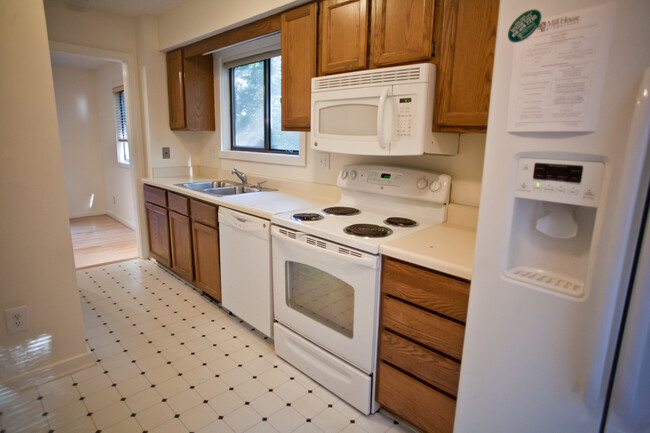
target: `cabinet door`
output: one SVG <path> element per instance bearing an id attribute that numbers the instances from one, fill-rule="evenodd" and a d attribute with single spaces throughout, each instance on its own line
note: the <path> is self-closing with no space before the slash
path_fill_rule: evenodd
<path id="1" fill-rule="evenodd" d="M 171 257 L 168 218 L 168 213 L 167 209 L 161 207 L 151 203 L 145 202 L 146 215 L 148 227 L 148 235 L 150 255 L 163 265 L 169 267 L 171 266 Z"/>
<path id="2" fill-rule="evenodd" d="M 179 49 L 174 51 L 169 52 L 166 57 L 167 63 L 167 73 L 168 95 L 169 111 L 170 127 L 172 130 L 181 129 L 185 129 L 186 125 L 185 118 L 185 101 L 184 86 L 183 57 L 182 50 Z"/>
<path id="3" fill-rule="evenodd" d="M 432 55 L 434 4 L 434 0 L 373 0 L 372 4 L 371 25 L 371 66 L 383 66 L 429 59 Z"/>
<path id="4" fill-rule="evenodd" d="M 167 75 L 170 128 L 174 130 L 215 130 L 214 99 L 214 85 L 213 62 L 211 55 L 202 56 L 202 55 L 185 58 L 181 49 L 167 53 Z"/>
<path id="5" fill-rule="evenodd" d="M 281 45 L 282 67 L 282 130 L 308 131 L 310 127 L 311 79 L 316 76 L 317 63 L 316 59 L 317 47 L 317 3 L 312 3 L 286 12 L 281 15 Z"/>
<path id="6" fill-rule="evenodd" d="M 367 62 L 368 5 L 368 0 L 324 0 L 321 2 L 319 38 L 320 42 L 319 59 L 321 75 L 351 71 L 366 68 Z"/>
<path id="7" fill-rule="evenodd" d="M 221 285 L 218 230 L 204 225 L 192 220 L 192 230 L 195 276 L 195 285 L 216 300 L 221 302 Z"/>
<path id="8" fill-rule="evenodd" d="M 436 55 L 438 63 L 434 112 L 434 131 L 453 132 L 486 132 L 495 45 L 499 0 L 444 0 L 442 4 L 442 18 L 440 38 Z"/>
<path id="9" fill-rule="evenodd" d="M 214 95 L 214 85 L 213 62 L 212 55 L 199 55 L 184 59 L 185 87 L 185 107 L 186 129 L 194 131 L 215 131 Z"/>
<path id="10" fill-rule="evenodd" d="M 191 233 L 191 225 L 189 217 L 185 216 L 173 211 L 169 211 L 169 231 L 170 235 L 172 270 L 184 279 L 188 281 L 193 281 L 193 276 L 192 246 Z"/>

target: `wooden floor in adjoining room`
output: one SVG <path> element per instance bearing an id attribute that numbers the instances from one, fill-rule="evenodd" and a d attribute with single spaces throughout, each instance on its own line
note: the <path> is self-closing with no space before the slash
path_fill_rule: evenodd
<path id="1" fill-rule="evenodd" d="M 75 265 L 77 269 L 136 258 L 138 257 L 135 231 L 107 215 L 94 216 L 70 219 L 70 223 Z"/>

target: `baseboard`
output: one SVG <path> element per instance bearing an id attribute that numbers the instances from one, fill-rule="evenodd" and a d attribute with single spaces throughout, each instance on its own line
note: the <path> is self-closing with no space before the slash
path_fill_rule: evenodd
<path id="1" fill-rule="evenodd" d="M 108 211 L 106 214 L 112 218 L 118 221 L 124 225 L 135 231 L 135 224 L 124 219 L 117 215 L 112 212 Z"/>
<path id="2" fill-rule="evenodd" d="M 92 211 L 77 213 L 73 214 L 69 214 L 69 219 L 75 218 L 79 218 L 86 217 L 104 215 L 108 213 L 104 210 L 105 211 Z"/>
<path id="3" fill-rule="evenodd" d="M 4 379 L 0 382 L 0 386 L 15 390 L 21 390 L 28 387 L 42 384 L 91 366 L 97 363 L 92 352 L 88 351 L 84 353 L 61 361 Z"/>

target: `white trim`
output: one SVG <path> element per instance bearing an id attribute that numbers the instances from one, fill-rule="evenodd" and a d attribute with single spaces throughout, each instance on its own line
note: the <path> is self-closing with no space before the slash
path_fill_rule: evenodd
<path id="1" fill-rule="evenodd" d="M 48 382 L 65 375 L 71 374 L 77 371 L 91 366 L 96 364 L 95 356 L 89 351 L 63 360 L 58 362 L 34 369 L 5 379 L 0 384 L 4 387 L 15 390 L 20 390 L 30 386 L 36 386 Z"/>
<path id="2" fill-rule="evenodd" d="M 133 230 L 135 230 L 135 225 L 131 222 L 128 221 L 114 213 L 110 211 L 106 211 L 106 215 L 116 220 L 127 227 Z"/>
<path id="3" fill-rule="evenodd" d="M 80 212 L 72 214 L 67 215 L 71 219 L 75 218 L 79 218 L 104 215 L 108 212 L 105 210 L 100 210 L 98 211 L 94 211 Z"/>
<path id="4" fill-rule="evenodd" d="M 250 152 L 235 150 L 230 150 L 231 138 L 230 102 L 229 97 L 230 92 L 229 75 L 226 68 L 223 67 L 224 63 L 231 62 L 237 59 L 258 55 L 280 47 L 280 33 L 248 42 L 247 42 L 216 52 L 214 56 L 214 72 L 216 84 L 215 89 L 218 93 L 215 98 L 219 107 L 220 139 L 221 144 L 217 149 L 217 158 L 248 161 L 271 164 L 298 166 L 306 167 L 306 158 L 308 134 L 303 132 L 299 133 L 300 138 L 299 151 L 298 155 L 290 155 L 267 152 Z"/>

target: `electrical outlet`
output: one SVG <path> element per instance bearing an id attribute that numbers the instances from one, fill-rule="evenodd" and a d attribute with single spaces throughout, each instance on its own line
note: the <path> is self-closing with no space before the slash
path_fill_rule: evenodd
<path id="1" fill-rule="evenodd" d="M 322 169 L 329 169 L 330 167 L 330 154 L 328 153 L 319 153 L 318 158 L 318 167 Z"/>
<path id="2" fill-rule="evenodd" d="M 22 331 L 29 329 L 29 321 L 27 312 L 27 308 L 25 305 L 5 310 L 5 314 L 7 329 L 7 333 L 14 333 Z"/>
<path id="3" fill-rule="evenodd" d="M 163 147 L 162 150 L 162 158 L 165 159 L 170 159 L 170 148 L 168 147 Z"/>
<path id="4" fill-rule="evenodd" d="M 113 198 L 113 204 L 116 204 L 116 200 L 115 196 L 111 197 Z"/>

